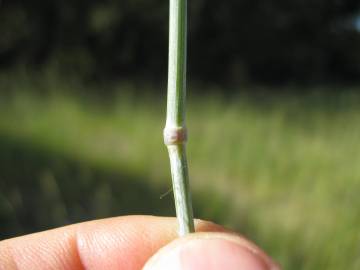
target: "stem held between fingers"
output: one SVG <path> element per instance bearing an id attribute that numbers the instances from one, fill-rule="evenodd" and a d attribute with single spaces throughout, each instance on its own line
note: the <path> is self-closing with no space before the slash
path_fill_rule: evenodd
<path id="1" fill-rule="evenodd" d="M 187 132 L 185 122 L 186 84 L 186 68 L 187 46 L 187 0 L 170 0 L 169 37 L 169 64 L 168 85 L 167 112 L 166 125 L 164 131 L 164 141 L 167 146 L 169 154 L 176 210 L 179 226 L 179 235 L 183 236 L 194 231 L 194 227 L 193 214 L 189 181 L 188 168 L 186 156 L 186 148 Z"/>

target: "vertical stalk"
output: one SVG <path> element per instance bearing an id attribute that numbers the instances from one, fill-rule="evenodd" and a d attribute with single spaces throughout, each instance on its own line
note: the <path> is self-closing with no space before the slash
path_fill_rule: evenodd
<path id="1" fill-rule="evenodd" d="M 166 125 L 164 131 L 164 141 L 167 146 L 169 154 L 174 195 L 176 210 L 179 226 L 179 235 L 183 236 L 194 231 L 193 213 L 189 183 L 188 169 L 186 155 L 186 146 L 187 134 L 185 122 L 186 78 L 187 37 L 187 0 L 170 0 L 169 37 L 169 64 L 168 83 L 167 114 Z"/>

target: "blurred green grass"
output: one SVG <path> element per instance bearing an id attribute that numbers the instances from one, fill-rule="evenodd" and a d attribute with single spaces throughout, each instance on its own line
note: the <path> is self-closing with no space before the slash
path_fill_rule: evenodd
<path id="1" fill-rule="evenodd" d="M 188 123 L 190 134 L 188 147 L 191 184 L 193 190 L 195 216 L 210 219 L 240 231 L 261 245 L 287 269 L 360 269 L 360 199 L 357 193 L 360 189 L 360 95 L 354 90 L 326 93 L 324 89 L 296 95 L 242 94 L 227 99 L 213 93 L 203 96 L 194 94 L 195 89 L 190 88 L 188 114 Z M 138 213 L 170 215 L 174 213 L 171 195 L 160 201 L 160 196 L 171 187 L 166 149 L 161 142 L 165 116 L 165 96 L 140 95 L 139 86 L 126 84 L 117 86 L 111 98 L 85 93 L 90 90 L 80 85 L 49 80 L 47 83 L 23 79 L 2 81 L 12 91 L 0 93 L 0 230 L 2 238 L 74 222 L 113 215 Z"/>

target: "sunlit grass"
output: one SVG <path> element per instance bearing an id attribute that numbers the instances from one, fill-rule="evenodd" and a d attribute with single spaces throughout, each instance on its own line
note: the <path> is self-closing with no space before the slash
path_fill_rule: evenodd
<path id="1" fill-rule="evenodd" d="M 240 95 L 229 100 L 211 95 L 201 99 L 191 95 L 188 112 L 190 177 L 195 199 L 199 198 L 209 209 L 194 213 L 198 217 L 214 219 L 240 230 L 263 246 L 288 269 L 360 269 L 360 199 L 357 193 L 360 189 L 360 110 L 359 106 L 360 96 L 350 91 L 342 94 L 320 94 L 297 96 L 258 96 Z M 134 98 L 126 87 L 119 87 L 119 94 L 110 100 L 71 94 L 72 86 L 65 86 L 65 95 L 54 89 L 45 95 L 35 94 L 30 91 L 23 91 L 1 98 L 0 106 L 0 134 L 23 140 L 81 161 L 88 162 L 105 169 L 122 171 L 140 177 L 154 185 L 171 186 L 166 149 L 162 141 L 163 120 L 165 116 L 165 103 L 154 98 Z M 203 191 L 215 195 L 208 198 Z"/>

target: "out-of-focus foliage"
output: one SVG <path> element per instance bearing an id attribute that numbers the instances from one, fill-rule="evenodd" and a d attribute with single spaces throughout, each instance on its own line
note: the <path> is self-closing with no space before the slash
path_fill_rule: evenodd
<path id="1" fill-rule="evenodd" d="M 245 0 L 217 1 L 189 0 L 190 16 L 189 31 L 191 43 L 189 49 L 189 64 L 191 79 L 230 83 L 258 81 L 275 83 L 284 82 L 351 82 L 358 81 L 360 77 L 360 33 L 355 26 L 355 20 L 360 14 L 360 2 L 356 0 L 330 1 L 325 0 L 259 1 Z M 71 0 L 56 1 L 36 0 L 29 1 L 19 0 L 3 0 L 0 6 L 0 65 L 2 69 L 21 65 L 29 68 L 54 67 L 63 73 L 80 75 L 85 79 L 121 78 L 130 76 L 157 80 L 166 78 L 167 56 L 168 1 L 152 0 L 123 0 L 119 1 Z"/>
<path id="2" fill-rule="evenodd" d="M 244 95 L 228 100 L 209 95 L 200 99 L 192 96 L 188 105 L 188 126 L 190 133 L 188 146 L 190 174 L 196 218 L 209 219 L 237 230 L 255 241 L 283 265 L 283 269 L 300 270 L 358 270 L 360 265 L 359 249 L 360 205 L 360 146 L 359 142 L 360 126 L 360 94 L 344 87 L 342 92 L 314 89 L 313 94 L 297 96 L 286 94 L 276 97 L 268 90 L 266 95 Z M 74 92 L 80 86 L 61 79 L 40 83 L 32 78 L 5 79 L 0 77 L 0 83 L 16 91 L 6 96 L 0 93 L 0 239 L 90 219 L 129 214 L 175 215 L 172 193 L 159 199 L 171 186 L 168 156 L 161 135 L 165 117 L 164 103 L 156 99 L 133 96 L 133 85 L 118 85 L 119 95 L 110 100 L 93 99 L 89 96 L 66 94 Z M 36 94 L 38 87 L 49 89 L 50 93 Z M 152 89 L 142 89 L 146 93 Z"/>

